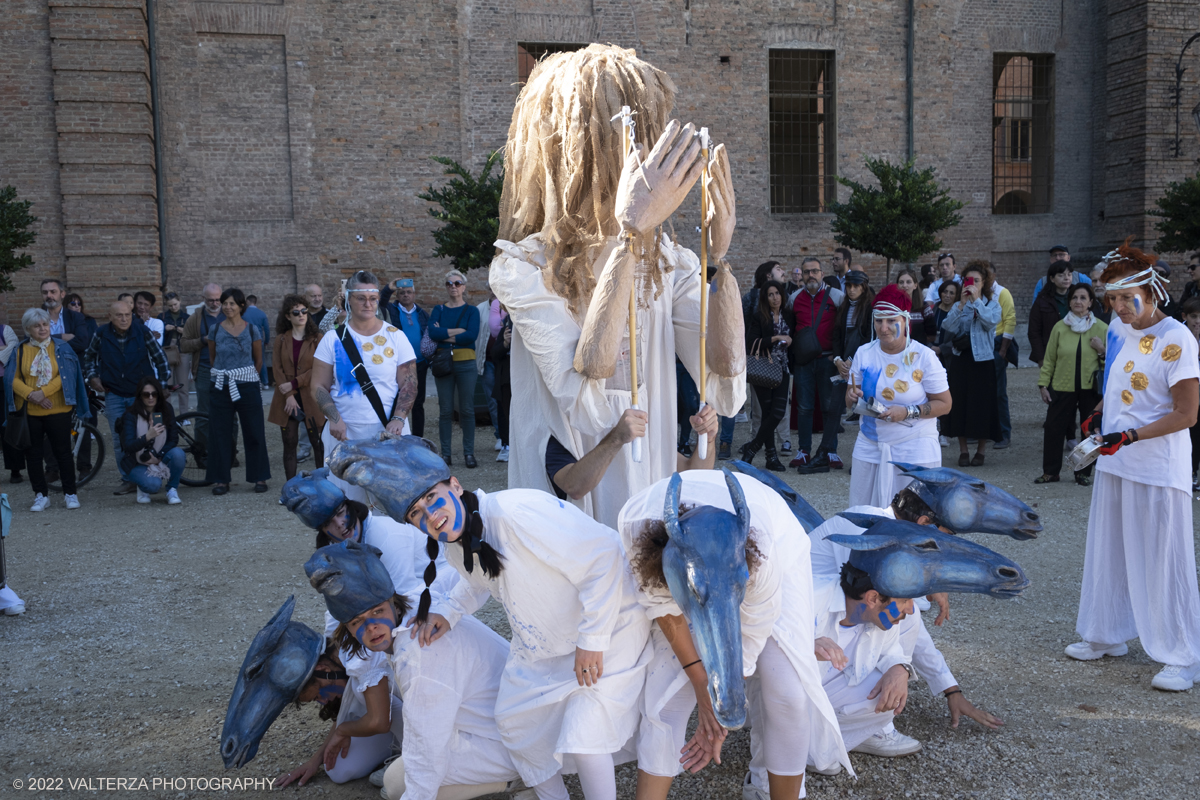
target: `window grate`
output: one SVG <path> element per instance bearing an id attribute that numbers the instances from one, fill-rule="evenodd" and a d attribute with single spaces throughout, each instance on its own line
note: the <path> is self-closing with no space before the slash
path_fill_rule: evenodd
<path id="1" fill-rule="evenodd" d="M 836 200 L 836 102 L 835 55 L 834 51 L 784 49 L 771 49 L 769 53 L 770 211 L 776 214 L 823 212 Z"/>
<path id="2" fill-rule="evenodd" d="M 585 48 L 587 44 L 553 43 L 517 43 L 517 68 L 519 85 L 524 86 L 537 63 L 549 54 L 564 52 L 572 52 Z"/>
<path id="3" fill-rule="evenodd" d="M 1052 210 L 1053 189 L 1054 93 L 1053 55 L 995 54 L 993 68 L 994 105 L 993 120 L 993 213 L 1005 215 L 1047 213 Z"/>

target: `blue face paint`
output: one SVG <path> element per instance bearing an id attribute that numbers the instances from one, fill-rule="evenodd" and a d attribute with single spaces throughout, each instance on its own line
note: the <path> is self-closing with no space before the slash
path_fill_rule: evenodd
<path id="1" fill-rule="evenodd" d="M 1135 313 L 1139 316 L 1143 313 L 1144 303 L 1139 292 L 1133 296 L 1132 301 Z"/>
<path id="2" fill-rule="evenodd" d="M 363 638 L 367 627 L 373 624 L 381 624 L 387 626 L 389 632 L 394 630 L 396 626 L 395 620 L 388 618 L 368 618 L 355 632 L 356 639 L 362 644 L 366 646 Z"/>
<path id="3" fill-rule="evenodd" d="M 327 704 L 336 698 L 341 697 L 344 693 L 344 685 L 339 683 L 318 688 L 318 702 L 323 705 Z"/>
<path id="4" fill-rule="evenodd" d="M 900 611 L 895 601 L 893 601 L 886 607 L 885 612 L 880 612 L 878 616 L 881 626 L 884 630 L 890 630 L 894 625 L 900 615 Z"/>
<path id="5" fill-rule="evenodd" d="M 863 624 L 866 620 L 866 615 L 868 611 L 866 603 L 858 602 L 847 616 L 845 621 L 853 625 Z"/>

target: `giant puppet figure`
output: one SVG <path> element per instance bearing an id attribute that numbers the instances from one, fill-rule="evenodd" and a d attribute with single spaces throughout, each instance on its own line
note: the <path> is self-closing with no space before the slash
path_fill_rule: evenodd
<path id="1" fill-rule="evenodd" d="M 538 65 L 517 100 L 505 153 L 506 172 L 500 208 L 498 253 L 490 268 L 490 285 L 515 324 L 511 350 L 512 408 L 521 412 L 510 444 L 509 487 L 551 490 L 546 454 L 552 438 L 576 460 L 598 447 L 636 398 L 646 415 L 646 431 L 639 461 L 632 444 L 621 447 L 597 485 L 578 502 L 587 513 L 611 526 L 630 496 L 676 471 L 676 355 L 699 385 L 701 381 L 701 274 L 697 255 L 663 235 L 662 225 L 684 200 L 706 166 L 696 128 L 669 119 L 675 90 L 668 76 L 623 48 L 594 44 L 578 52 L 554 54 Z M 732 416 L 745 399 L 745 350 L 740 295 L 728 265 L 721 263 L 708 301 L 705 400 L 719 415 Z M 724 145 L 716 146 L 707 172 L 709 257 L 719 264 L 728 248 L 735 221 L 733 189 Z M 636 331 L 631 365 L 630 328 Z"/>

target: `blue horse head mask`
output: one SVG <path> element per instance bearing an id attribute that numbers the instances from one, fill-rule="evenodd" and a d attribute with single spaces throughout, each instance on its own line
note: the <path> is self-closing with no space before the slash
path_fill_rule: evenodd
<path id="1" fill-rule="evenodd" d="M 393 581 L 381 559 L 382 552 L 371 545 L 346 541 L 318 549 L 303 567 L 312 586 L 323 595 L 329 612 L 339 622 L 347 624 L 357 616 L 392 598 L 395 592 Z"/>
<path id="2" fill-rule="evenodd" d="M 851 550 L 850 564 L 867 573 L 879 593 L 894 598 L 911 598 L 944 592 L 983 593 L 999 598 L 1016 597 L 1031 584 L 1019 565 L 987 548 L 960 537 L 942 533 L 932 526 L 870 515 L 842 512 L 842 516 L 857 526 L 866 529 L 862 535 L 835 534 L 825 538 Z"/>
<path id="3" fill-rule="evenodd" d="M 347 499 L 342 490 L 328 479 L 330 472 L 328 468 L 321 468 L 310 472 L 302 473 L 287 481 L 281 491 L 280 502 L 309 528 L 318 529 L 328 521 Z"/>
<path id="4" fill-rule="evenodd" d="M 750 524 L 750 513 L 741 487 L 731 473 L 723 468 L 736 515 L 712 506 L 697 506 L 680 515 L 678 506 L 683 480 L 677 472 L 668 484 L 664 509 L 664 524 L 669 538 L 662 555 L 663 573 L 672 596 L 688 621 L 708 676 L 708 690 L 716 717 L 722 726 L 731 730 L 741 728 L 745 724 L 746 702 L 743 672 L 740 612 L 749 576 L 745 553 Z"/>
<path id="5" fill-rule="evenodd" d="M 221 735 L 221 755 L 226 768 L 241 768 L 255 757 L 262 737 L 287 704 L 294 700 L 310 676 L 324 648 L 324 638 L 301 623 L 291 621 L 295 601 L 292 595 L 253 639 L 239 673 L 228 707 Z"/>
<path id="6" fill-rule="evenodd" d="M 763 484 L 773 489 L 781 496 L 803 528 L 806 533 L 810 533 L 825 522 L 824 518 L 794 489 L 773 473 L 760 470 L 741 460 L 733 460 L 730 465 L 737 471 L 754 478 Z"/>
<path id="7" fill-rule="evenodd" d="M 433 486 L 450 478 L 450 471 L 443 459 L 431 450 L 428 441 L 414 435 L 385 440 L 371 439 L 345 441 L 337 445 L 326 461 L 335 476 L 370 492 L 377 505 L 397 522 L 405 523 L 408 509 Z"/>
<path id="8" fill-rule="evenodd" d="M 1032 508 L 1006 491 L 957 470 L 946 468 L 929 468 L 898 462 L 893 462 L 904 475 L 914 479 L 909 488 L 930 506 L 938 518 L 939 523 L 957 533 L 989 533 L 1009 536 L 1017 540 L 1033 539 L 1044 529 L 1039 517 Z"/>

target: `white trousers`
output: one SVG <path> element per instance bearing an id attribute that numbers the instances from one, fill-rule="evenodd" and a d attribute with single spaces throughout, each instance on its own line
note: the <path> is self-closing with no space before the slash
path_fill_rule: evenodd
<path id="1" fill-rule="evenodd" d="M 399 698 L 391 696 L 391 718 L 394 722 L 391 731 L 367 737 L 353 737 L 346 756 L 339 756 L 332 770 L 327 770 L 327 775 L 333 783 L 340 784 L 368 776 L 388 758 L 392 755 L 394 743 L 398 745 L 402 738 L 402 720 L 402 704 Z"/>
<path id="2" fill-rule="evenodd" d="M 881 732 L 891 725 L 895 716 L 892 710 L 878 713 L 874 710 L 879 698 L 868 700 L 867 696 L 883 676 L 877 668 L 855 686 L 850 686 L 847 673 L 840 674 L 824 685 L 825 690 L 837 717 L 838 722 L 847 750 L 851 750 L 875 734 Z M 832 768 L 833 764 L 815 764 L 820 768 Z"/>
<path id="3" fill-rule="evenodd" d="M 509 781 L 515 780 L 518 776 L 508 752 L 501 741 L 471 735 L 463 731 L 458 731 L 450 748 L 453 753 L 443 784 L 437 794 L 437 800 L 463 800 L 504 791 Z M 389 765 L 384 777 L 384 788 L 389 798 L 399 800 L 404 795 L 406 787 L 404 757 L 398 757 Z"/>
<path id="4" fill-rule="evenodd" d="M 764 792 L 769 792 L 768 773 L 783 776 L 804 775 L 809 752 L 809 736 L 813 716 L 819 713 L 811 704 L 795 668 L 772 636 L 767 641 L 757 662 L 755 673 L 746 680 L 746 686 L 751 733 L 749 769 L 752 783 Z M 798 798 L 806 796 L 803 778 Z"/>
<path id="5" fill-rule="evenodd" d="M 879 507 L 889 506 L 895 494 L 906 487 L 912 482 L 912 478 L 901 474 L 898 468 L 891 464 L 884 465 L 853 459 L 851 472 L 848 507 L 863 505 L 873 505 Z M 892 469 L 892 497 L 876 498 L 875 488 L 879 478 L 878 472 L 882 468 Z M 919 463 L 916 465 L 933 468 L 942 467 L 940 461 L 932 463 Z M 884 502 L 874 502 L 881 498 Z"/>
<path id="6" fill-rule="evenodd" d="M 1097 470 L 1089 516 L 1077 632 L 1086 641 L 1102 644 L 1116 644 L 1137 637 L 1152 660 L 1168 665 L 1187 666 L 1200 661 L 1200 594 L 1198 590 L 1192 517 L 1192 500 L 1188 492 L 1140 483 Z"/>
<path id="7" fill-rule="evenodd" d="M 0 589 L 0 611 L 12 607 L 23 604 L 23 602 L 15 592 L 7 585 Z"/>

